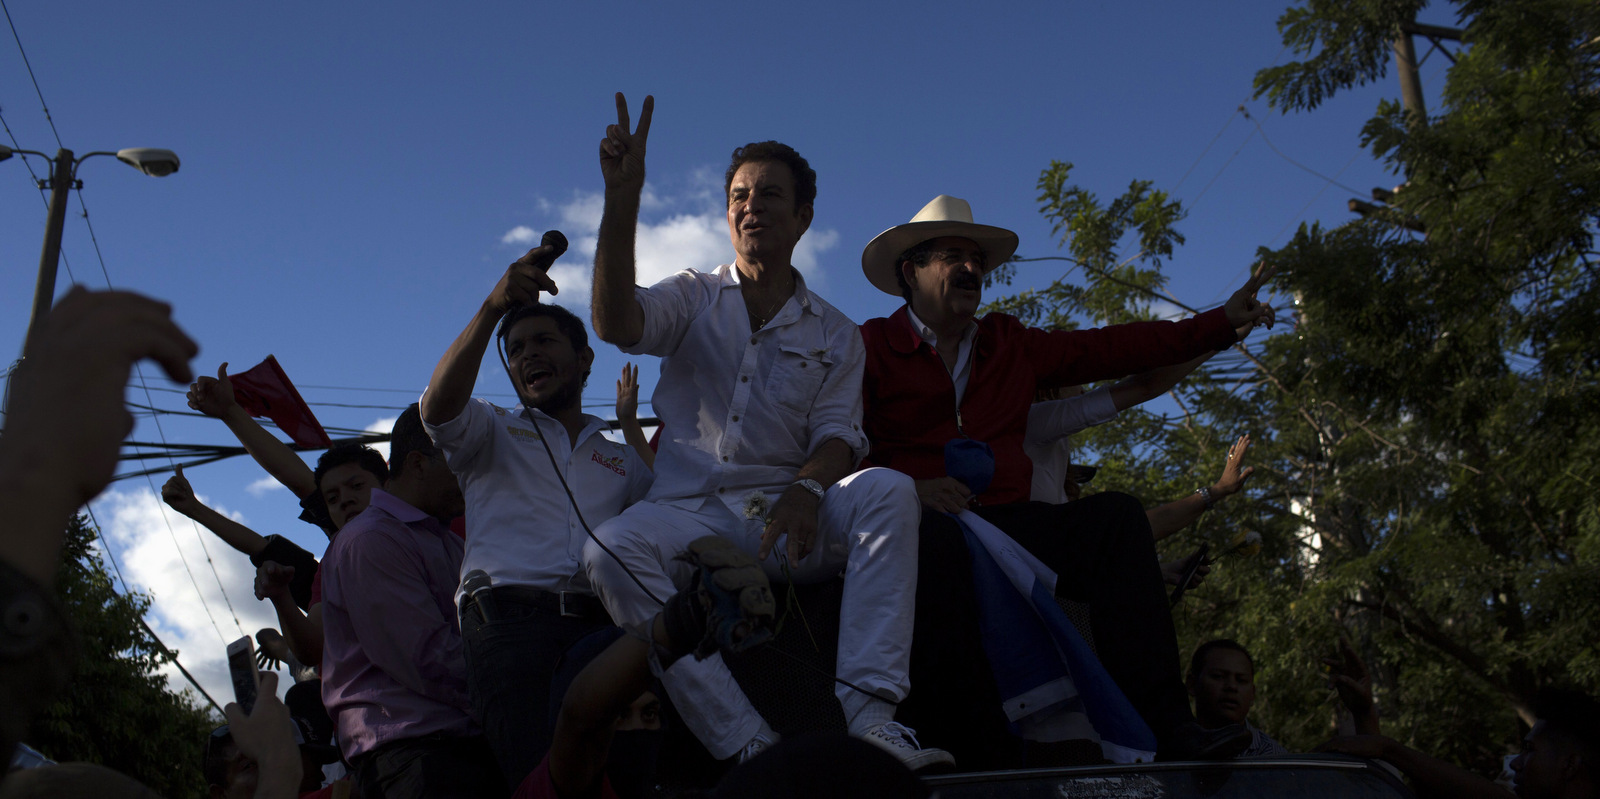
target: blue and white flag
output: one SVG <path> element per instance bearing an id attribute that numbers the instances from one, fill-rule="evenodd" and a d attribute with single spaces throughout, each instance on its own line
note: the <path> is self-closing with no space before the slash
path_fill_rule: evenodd
<path id="1" fill-rule="evenodd" d="M 1011 538 L 969 510 L 954 517 L 962 528 L 972 557 L 983 641 L 1007 714 L 1025 739 L 1046 741 L 1082 738 L 1099 741 L 1106 758 L 1119 764 L 1154 760 L 1156 737 L 1112 679 L 1055 600 L 1056 574 Z"/>

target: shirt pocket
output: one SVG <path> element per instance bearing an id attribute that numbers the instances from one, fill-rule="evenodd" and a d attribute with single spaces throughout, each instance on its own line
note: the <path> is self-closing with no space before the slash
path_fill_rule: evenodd
<path id="1" fill-rule="evenodd" d="M 780 345 L 777 360 L 769 375 L 767 393 L 776 406 L 798 415 L 807 417 L 833 362 L 826 350 L 805 348 Z"/>

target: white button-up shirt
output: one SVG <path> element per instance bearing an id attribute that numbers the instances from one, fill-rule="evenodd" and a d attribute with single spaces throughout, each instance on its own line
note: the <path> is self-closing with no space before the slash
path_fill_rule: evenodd
<path id="1" fill-rule="evenodd" d="M 1057 400 L 1034 403 L 1029 412 L 1023 448 L 1034 465 L 1030 496 L 1031 500 L 1059 504 L 1067 501 L 1064 484 L 1070 463 L 1071 435 L 1086 428 L 1105 423 L 1116 417 L 1118 411 L 1108 386 L 1103 386 L 1081 395 Z"/>
<path id="2" fill-rule="evenodd" d="M 970 323 L 964 331 L 957 348 L 957 355 L 954 366 L 950 371 L 956 395 L 956 408 L 960 407 L 970 378 L 972 367 L 972 351 L 978 326 L 975 321 Z M 935 331 L 922 322 L 908 304 L 906 307 L 909 321 L 919 337 L 937 352 L 938 339 Z"/>
<path id="3" fill-rule="evenodd" d="M 425 428 L 458 478 L 466 500 L 466 538 L 462 574 L 481 568 L 495 585 L 525 586 L 549 591 L 570 590 L 592 593 L 581 560 L 587 536 L 583 522 L 594 528 L 645 496 L 654 475 L 630 446 L 612 441 L 601 434 L 609 427 L 603 419 L 587 414 L 575 448 L 563 424 L 538 410 L 525 413 L 521 406 L 505 409 L 475 397 L 455 419 Z M 581 521 L 551 462 L 552 456 L 583 513 Z"/>
<path id="4" fill-rule="evenodd" d="M 661 375 L 651 401 L 663 429 L 655 465 L 658 476 L 647 498 L 665 504 L 696 509 L 712 496 L 742 517 L 744 496 L 755 490 L 772 497 L 792 484 L 800 467 L 829 439 L 842 439 L 858 461 L 868 450 L 861 428 L 864 348 L 857 324 L 808 289 L 797 271 L 795 292 L 766 326 L 752 334 L 737 268 L 725 264 L 709 274 L 687 269 L 635 294 L 645 313 L 641 340 L 624 352 L 662 356 Z"/>

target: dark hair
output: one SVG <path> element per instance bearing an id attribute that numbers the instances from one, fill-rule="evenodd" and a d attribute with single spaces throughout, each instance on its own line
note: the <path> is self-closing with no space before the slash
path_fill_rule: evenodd
<path id="1" fill-rule="evenodd" d="M 902 264 L 907 261 L 911 261 L 915 267 L 926 266 L 931 260 L 934 252 L 933 239 L 929 239 L 921 242 L 903 251 L 894 261 L 894 274 L 904 299 L 909 303 L 911 298 L 911 288 L 903 273 Z"/>
<path id="2" fill-rule="evenodd" d="M 394 479 L 401 477 L 407 456 L 413 452 L 421 452 L 432 456 L 438 452 L 422 423 L 418 403 L 413 403 L 397 418 L 391 433 L 390 449 L 391 475 Z"/>
<path id="3" fill-rule="evenodd" d="M 326 473 L 337 466 L 354 463 L 377 478 L 380 485 L 388 479 L 389 469 L 381 454 L 369 446 L 354 443 L 337 445 L 331 448 L 318 459 L 313 475 L 317 493 L 321 495 L 321 482 Z"/>
<path id="4" fill-rule="evenodd" d="M 817 193 L 815 172 L 804 158 L 790 146 L 774 141 L 748 143 L 734 150 L 725 175 L 724 198 L 729 196 L 732 181 L 741 166 L 753 162 L 777 162 L 786 165 L 794 176 L 796 209 L 813 205 Z"/>
<path id="5" fill-rule="evenodd" d="M 502 348 L 511 329 L 517 323 L 528 318 L 545 317 L 553 320 L 559 332 L 568 338 L 575 353 L 579 354 L 588 346 L 586 329 L 580 318 L 562 306 L 539 303 L 532 305 L 518 305 L 511 308 L 502 319 L 496 334 Z M 585 386 L 592 370 L 585 370 L 581 378 Z M 503 362 L 505 357 L 502 351 Z"/>
<path id="6" fill-rule="evenodd" d="M 1600 773 L 1600 703 L 1593 697 L 1578 691 L 1561 688 L 1544 688 L 1537 694 L 1534 704 L 1534 715 L 1545 723 L 1545 730 L 1567 739 L 1579 748 L 1584 761 L 1584 766 L 1592 777 Z"/>
<path id="7" fill-rule="evenodd" d="M 1243 654 L 1249 664 L 1253 675 L 1255 668 L 1253 660 L 1250 654 L 1242 645 L 1231 639 L 1215 639 L 1201 644 L 1195 651 L 1191 659 L 1185 681 L 1193 682 L 1198 678 L 1208 655 L 1214 650 L 1220 649 L 1236 651 Z"/>

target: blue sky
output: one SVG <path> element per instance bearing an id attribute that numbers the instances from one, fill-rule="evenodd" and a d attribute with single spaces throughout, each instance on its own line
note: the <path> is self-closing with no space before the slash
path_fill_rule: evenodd
<path id="1" fill-rule="evenodd" d="M 177 150 L 182 171 L 156 181 L 106 158 L 88 160 L 79 173 L 105 273 L 73 197 L 58 292 L 76 281 L 135 290 L 173 302 L 178 320 L 202 345 L 197 372 L 228 360 L 237 372 L 274 353 L 327 426 L 362 429 L 391 418 L 423 388 L 435 362 L 530 236 L 559 227 L 574 244 L 555 272 L 565 302 L 583 311 L 600 195 L 597 144 L 614 115 L 612 92 L 657 97 L 639 255 L 642 279 L 731 259 L 720 200 L 722 171 L 733 146 L 770 137 L 794 145 L 820 174 L 814 223 L 796 259 L 814 288 L 857 321 L 893 312 L 897 300 L 870 288 L 859 269 L 861 247 L 942 192 L 970 200 L 978 221 L 1016 229 L 1022 256 L 1054 255 L 1058 247 L 1037 208 L 1035 181 L 1052 159 L 1075 162 L 1074 181 L 1109 200 L 1135 179 L 1150 179 L 1189 206 L 1184 245 L 1167 266 L 1173 294 L 1193 306 L 1215 306 L 1242 281 L 1258 246 L 1281 246 L 1299 221 L 1346 222 L 1348 192 L 1304 171 L 1270 148 L 1356 189 L 1400 182 L 1359 148 L 1359 130 L 1380 99 L 1399 95 L 1392 78 L 1338 97 L 1314 113 L 1284 117 L 1251 97 L 1255 71 L 1289 58 L 1276 31 L 1280 2 L 925 4 L 703 4 L 143 3 L 8 0 L 8 7 L 63 142 L 78 153 L 142 146 Z M 148 481 L 124 480 L 93 505 L 130 583 L 156 597 L 151 623 L 224 702 L 223 640 L 272 623 L 270 608 L 250 596 L 248 563 L 177 515 L 161 513 Z M 27 323 L 45 213 L 23 162 L 0 163 L 0 357 L 15 358 Z M 286 534 L 320 554 L 321 533 L 295 520 L 295 501 L 245 458 L 190 470 L 197 493 L 261 532 Z M 14 41 L 0 40 L 0 112 L 22 148 L 54 152 L 57 144 Z M 231 444 L 226 428 L 207 419 L 141 417 L 132 440 Z M 622 356 L 602 344 L 585 398 L 608 418 Z M 146 368 L 155 406 L 181 409 L 181 393 Z M 1023 266 L 1018 287 L 1048 283 L 1060 270 L 1050 263 Z M 497 365 L 480 375 L 479 393 L 509 394 Z M 1426 88 L 1437 91 L 1447 62 L 1436 54 L 1422 68 Z M 642 364 L 646 396 L 659 370 Z"/>

